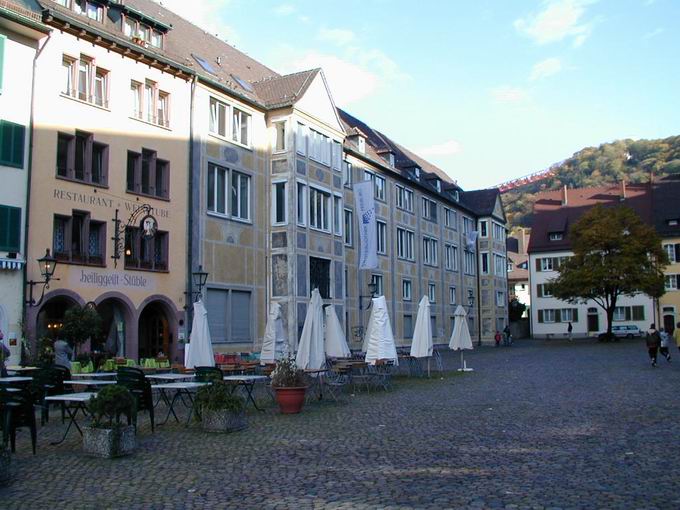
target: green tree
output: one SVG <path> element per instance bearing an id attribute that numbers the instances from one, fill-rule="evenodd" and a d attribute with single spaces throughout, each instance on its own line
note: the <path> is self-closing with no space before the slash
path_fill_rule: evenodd
<path id="1" fill-rule="evenodd" d="M 79 346 L 90 338 L 95 338 L 100 334 L 102 325 L 101 318 L 96 310 L 88 306 L 81 307 L 79 306 L 73 306 L 66 311 L 64 317 L 63 326 L 58 334 L 72 344 L 74 348 L 75 354 L 77 354 Z"/>
<path id="2" fill-rule="evenodd" d="M 559 276 L 550 282 L 553 296 L 571 303 L 583 303 L 591 299 L 605 311 L 607 319 L 607 335 L 611 336 L 613 315 L 619 298 L 644 293 L 656 299 L 665 293 L 663 268 L 668 264 L 668 258 L 654 229 L 643 222 L 633 210 L 625 206 L 609 207 L 595 206 L 570 227 L 569 236 L 574 254 L 559 269 Z"/>

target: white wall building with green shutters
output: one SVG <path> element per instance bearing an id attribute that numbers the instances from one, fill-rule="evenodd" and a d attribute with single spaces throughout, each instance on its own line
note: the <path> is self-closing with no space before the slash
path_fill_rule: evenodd
<path id="1" fill-rule="evenodd" d="M 23 268 L 25 264 L 25 229 L 29 158 L 29 127 L 30 121 L 33 62 L 41 40 L 46 37 L 47 29 L 36 19 L 32 19 L 0 3 L 0 328 L 5 336 L 3 342 L 11 349 L 15 362 L 20 351 L 19 343 L 13 340 L 21 338 L 21 322 L 23 294 Z"/>

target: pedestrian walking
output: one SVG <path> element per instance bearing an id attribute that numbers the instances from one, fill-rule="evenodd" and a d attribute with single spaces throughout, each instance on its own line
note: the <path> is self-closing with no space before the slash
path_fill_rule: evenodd
<path id="1" fill-rule="evenodd" d="M 571 341 L 572 341 L 573 324 L 570 322 L 569 321 L 567 329 L 568 335 L 568 340 Z"/>
<path id="2" fill-rule="evenodd" d="M 659 332 L 655 329 L 655 324 L 652 323 L 646 335 L 646 342 L 648 353 L 652 363 L 652 367 L 657 367 L 657 353 L 660 343 L 660 336 Z"/>
<path id="3" fill-rule="evenodd" d="M 54 364 L 63 366 L 66 368 L 71 369 L 71 358 L 73 355 L 73 350 L 70 346 L 65 340 L 61 339 L 57 339 L 54 344 L 54 349 L 55 357 Z"/>
<path id="4" fill-rule="evenodd" d="M 511 346 L 512 342 L 512 338 L 510 329 L 509 325 L 506 325 L 503 331 L 504 335 L 504 345 L 509 346 Z"/>
<path id="5" fill-rule="evenodd" d="M 670 336 L 668 332 L 664 328 L 660 328 L 659 332 L 660 336 L 660 347 L 659 352 L 666 358 L 667 362 L 671 362 L 671 356 L 669 351 L 670 341 Z"/>
<path id="6" fill-rule="evenodd" d="M 680 322 L 678 322 L 675 329 L 673 333 L 673 338 L 675 341 L 676 345 L 680 351 Z"/>
<path id="7" fill-rule="evenodd" d="M 501 338 L 501 333 L 497 330 L 495 334 L 495 346 L 498 347 L 500 346 Z M 679 347 L 680 349 L 680 344 Z"/>

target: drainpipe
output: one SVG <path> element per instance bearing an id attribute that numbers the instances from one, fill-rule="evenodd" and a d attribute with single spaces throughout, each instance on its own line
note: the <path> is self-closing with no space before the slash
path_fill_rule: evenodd
<path id="1" fill-rule="evenodd" d="M 481 284 L 480 267 L 479 260 L 480 256 L 479 245 L 479 234 L 477 234 L 475 242 L 475 251 L 476 269 L 477 291 L 477 317 L 478 341 L 478 346 L 481 347 L 482 345 L 482 327 L 481 304 Z M 491 261 L 489 261 L 490 266 Z"/>
<path id="2" fill-rule="evenodd" d="M 190 323 L 193 315 L 192 282 L 193 260 L 194 252 L 193 248 L 195 232 L 194 225 L 194 171 L 200 172 L 200 166 L 195 165 L 194 158 L 194 119 L 195 97 L 197 78 L 195 75 L 191 82 L 190 105 L 189 134 L 189 161 L 188 184 L 188 205 L 187 238 L 187 264 L 185 304 L 186 308 L 185 315 L 185 323 L 184 328 L 185 334 L 184 343 L 188 342 Z"/>
<path id="3" fill-rule="evenodd" d="M 25 262 L 22 274 L 23 278 L 22 287 L 22 308 L 24 309 L 23 318 L 23 329 L 28 337 L 28 331 L 32 330 L 28 324 L 28 314 L 26 308 L 26 283 L 28 280 L 28 251 L 30 203 L 33 159 L 34 122 L 36 77 L 37 61 L 52 36 L 50 32 L 42 45 L 40 46 L 33 59 L 30 108 L 29 129 L 28 127 L 29 138 L 26 191 L 24 233 L 24 246 Z"/>

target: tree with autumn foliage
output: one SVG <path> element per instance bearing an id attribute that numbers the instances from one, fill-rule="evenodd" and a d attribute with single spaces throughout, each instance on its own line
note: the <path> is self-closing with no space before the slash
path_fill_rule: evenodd
<path id="1" fill-rule="evenodd" d="M 660 238 L 652 227 L 644 223 L 632 209 L 626 206 L 606 207 L 598 205 L 583 215 L 568 231 L 574 255 L 559 267 L 559 276 L 550 282 L 552 295 L 570 303 L 583 303 L 592 300 L 605 311 L 607 319 L 607 337 L 611 338 L 614 312 L 620 297 L 645 294 L 657 299 L 665 293 L 663 269 L 668 263 L 668 257 L 662 247 Z"/>

